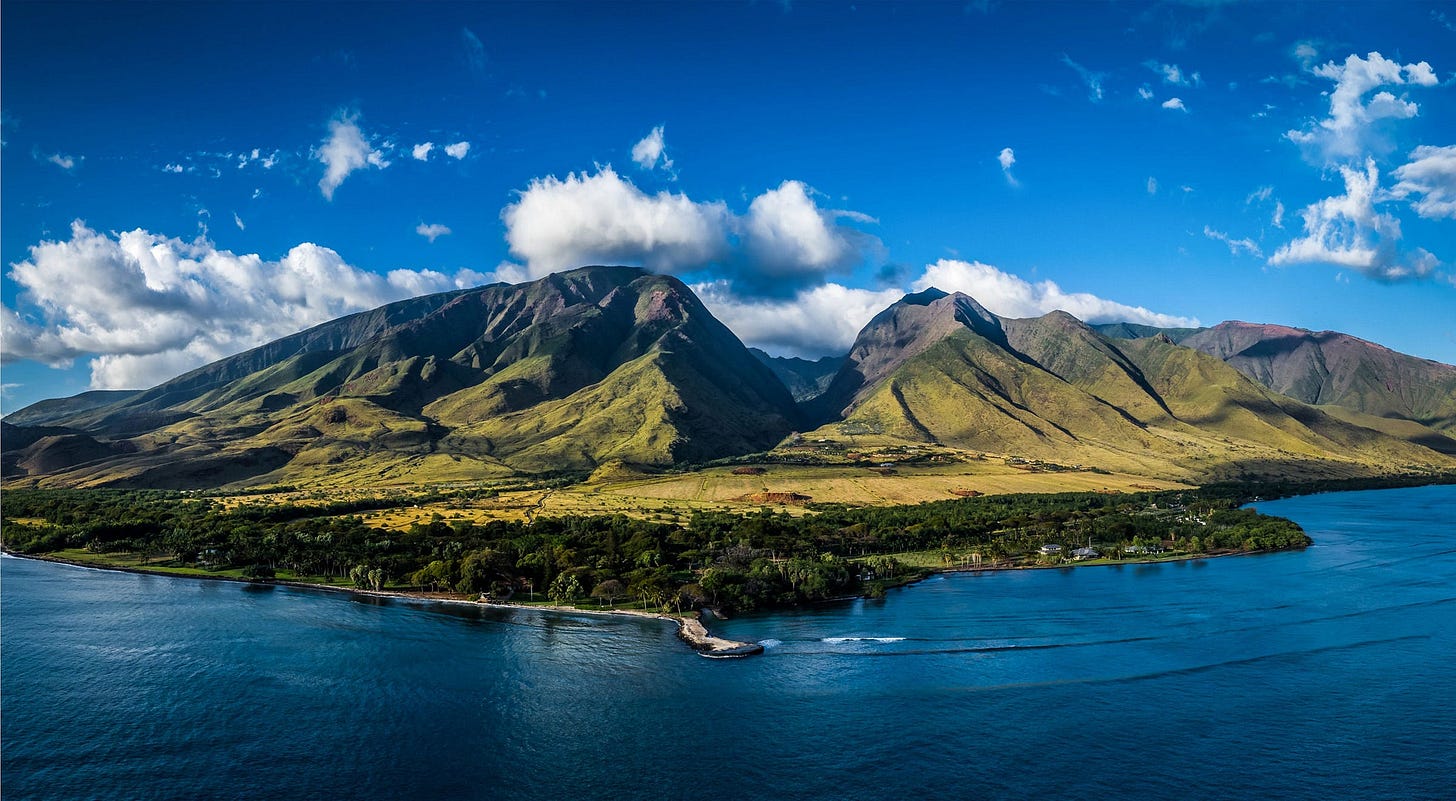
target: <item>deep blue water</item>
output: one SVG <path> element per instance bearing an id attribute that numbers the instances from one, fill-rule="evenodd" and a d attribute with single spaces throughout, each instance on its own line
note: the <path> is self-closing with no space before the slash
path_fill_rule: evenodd
<path id="1" fill-rule="evenodd" d="M 295 590 L 111 573 L 8 558 L 0 561 L 0 782 L 5 800 L 96 798 L 611 798 L 871 798 L 1374 799 L 1456 798 L 1456 486 L 1312 496 L 1258 505 L 1302 523 L 1318 544 L 1302 552 L 1165 564 L 937 577 L 878 601 L 733 620 L 714 627 L 728 637 L 766 642 L 765 656 L 733 661 L 703 660 L 678 642 L 670 625 L 656 621 L 455 608 Z"/>

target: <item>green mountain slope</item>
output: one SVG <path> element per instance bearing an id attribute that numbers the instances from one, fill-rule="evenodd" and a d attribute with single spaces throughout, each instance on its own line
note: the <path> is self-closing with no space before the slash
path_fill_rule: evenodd
<path id="1" fill-rule="evenodd" d="M 1316 332 L 1283 326 L 1229 321 L 1204 329 L 1164 329 L 1126 324 L 1100 325 L 1093 328 L 1111 338 L 1135 339 L 1163 335 L 1182 345 L 1217 357 L 1267 388 L 1312 405 L 1343 408 L 1358 415 L 1340 414 L 1369 428 L 1392 431 L 1412 442 L 1430 438 L 1434 429 L 1437 447 L 1448 447 L 1444 439 L 1456 435 L 1456 367 L 1411 356 L 1339 332 Z M 1414 422 L 1422 428 L 1385 424 L 1381 420 Z"/>
<path id="2" fill-rule="evenodd" d="M 59 420 L 71 418 L 79 414 L 121 402 L 137 394 L 135 390 L 94 390 L 81 393 L 71 397 L 43 400 L 6 415 L 3 421 L 18 426 L 44 426 Z"/>
<path id="3" fill-rule="evenodd" d="M 589 469 L 611 459 L 662 465 L 711 459 L 771 447 L 798 425 L 797 410 L 784 386 L 679 281 L 631 268 L 580 269 L 520 285 L 499 285 L 414 299 L 329 323 L 218 362 L 121 401 L 56 421 L 124 453 L 75 448 L 87 459 L 45 458 L 46 471 L 25 471 L 45 484 L 183 486 L 280 481 L 393 481 L 454 479 L 513 471 Z M 21 470 L 42 457 L 30 452 L 9 462 Z"/>
<path id="4" fill-rule="evenodd" d="M 1062 311 L 1023 321 L 996 318 L 966 296 L 923 293 L 908 297 L 874 319 L 861 334 L 819 410 L 824 434 L 870 435 L 1085 466 L 1199 479 L 1284 475 L 1293 472 L 1314 476 L 1354 475 L 1404 469 L 1450 469 L 1456 462 L 1437 452 L 1342 420 L 1262 387 L 1217 358 L 1176 344 L 1167 337 L 1111 341 Z"/>

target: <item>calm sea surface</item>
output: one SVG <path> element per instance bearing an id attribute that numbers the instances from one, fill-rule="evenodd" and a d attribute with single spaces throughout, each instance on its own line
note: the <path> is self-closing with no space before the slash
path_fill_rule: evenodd
<path id="1" fill-rule="evenodd" d="M 765 642 L 764 657 L 707 661 L 678 643 L 670 625 L 653 621 L 456 608 L 294 590 L 103 572 L 10 558 L 0 560 L 0 783 L 4 799 L 421 799 L 855 798 L 1456 799 L 1456 486 L 1311 496 L 1257 505 L 1301 522 L 1318 544 L 1303 552 L 1170 564 L 938 577 L 878 601 L 733 620 L 714 627 L 728 637 Z"/>

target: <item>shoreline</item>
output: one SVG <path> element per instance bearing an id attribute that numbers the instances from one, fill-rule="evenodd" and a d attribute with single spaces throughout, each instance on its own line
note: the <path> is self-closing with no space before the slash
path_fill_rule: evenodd
<path id="1" fill-rule="evenodd" d="M 373 590 L 281 579 L 249 579 L 232 576 L 172 573 L 164 570 L 116 565 L 99 565 L 51 556 L 16 553 L 7 547 L 0 547 L 0 552 L 8 557 L 55 563 L 78 568 L 171 578 L 229 582 L 257 586 L 278 586 L 310 591 L 332 592 L 421 603 L 519 610 L 536 610 L 558 614 L 617 616 L 655 619 L 673 622 L 677 627 L 676 637 L 704 658 L 721 659 L 741 658 L 761 654 L 766 650 L 760 644 L 730 640 L 713 635 L 703 622 L 703 610 L 680 615 L 629 609 L 585 609 L 557 604 L 522 604 L 505 601 L 474 600 L 459 594 L 413 592 L 401 590 Z M 904 589 L 939 575 L 959 573 L 987 573 L 1026 570 L 1050 570 L 1189 562 L 1198 560 L 1282 552 L 1290 549 L 1239 550 L 1208 554 L 1191 554 L 1160 559 L 1101 561 L 1092 564 L 959 566 L 930 568 L 923 574 L 886 588 L 890 590 Z M 868 598 L 863 594 L 826 599 L 815 605 L 844 602 Z"/>
<path id="2" fill-rule="evenodd" d="M 559 614 L 618 616 L 655 619 L 673 622 L 678 626 L 677 636 L 689 647 L 706 658 L 736 658 L 763 653 L 761 645 L 730 640 L 712 635 L 701 620 L 701 612 L 685 615 L 670 615 L 665 613 L 626 609 L 591 610 L 555 604 L 520 604 L 507 602 L 472 600 L 465 596 L 453 597 L 449 594 L 418 593 L 400 590 L 373 590 L 279 579 L 249 579 L 230 576 L 179 574 L 160 570 L 118 565 L 100 565 L 50 556 L 17 553 L 7 548 L 0 548 L 0 552 L 8 557 L 54 563 L 77 568 L 170 578 L 228 582 L 256 586 L 278 586 L 311 591 L 331 592 L 415 602 L 519 610 L 537 610 Z"/>

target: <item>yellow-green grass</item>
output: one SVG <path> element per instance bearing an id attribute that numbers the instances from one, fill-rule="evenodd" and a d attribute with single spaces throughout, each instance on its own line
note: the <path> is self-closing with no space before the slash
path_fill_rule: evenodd
<path id="1" fill-rule="evenodd" d="M 764 493 L 807 495 L 812 502 L 866 505 L 889 505 L 953 499 L 972 492 L 987 494 L 1107 491 L 1129 492 L 1186 487 L 1179 482 L 1131 475 L 1094 473 L 1089 471 L 1037 472 L 1016 469 L 999 461 L 988 460 L 923 466 L 896 465 L 892 474 L 882 474 L 868 468 L 844 466 L 768 466 L 762 475 L 736 475 L 727 468 L 603 485 L 595 490 L 597 495 L 689 504 L 750 508 L 769 505 L 752 497 Z"/>
<path id="2" fill-rule="evenodd" d="M 892 474 L 881 474 L 869 468 L 844 465 L 764 465 L 762 475 L 737 475 L 730 466 L 692 472 L 652 476 L 625 471 L 612 471 L 607 479 L 555 489 L 521 487 L 522 481 L 469 482 L 448 485 L 367 487 L 365 481 L 349 488 L 304 490 L 224 497 L 219 500 L 229 510 L 243 504 L 316 506 L 337 502 L 384 498 L 397 502 L 388 508 L 350 513 L 371 526 L 399 530 L 440 519 L 447 523 L 463 521 L 480 524 L 495 520 L 522 521 L 545 517 L 616 515 L 667 522 L 685 522 L 695 510 L 747 511 L 768 508 L 795 515 L 806 514 L 810 503 L 840 503 L 865 506 L 909 504 L 985 494 L 1076 492 L 1135 492 L 1189 487 L 1173 479 L 1073 470 L 1037 472 L 1008 465 L 1001 456 L 978 459 L 966 454 L 965 461 L 895 466 Z M 463 490 L 447 500 L 420 503 L 421 496 L 442 489 Z M 807 501 L 784 502 L 772 498 L 775 494 L 807 496 Z"/>

